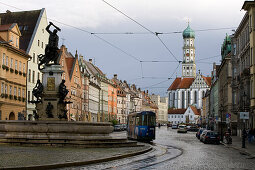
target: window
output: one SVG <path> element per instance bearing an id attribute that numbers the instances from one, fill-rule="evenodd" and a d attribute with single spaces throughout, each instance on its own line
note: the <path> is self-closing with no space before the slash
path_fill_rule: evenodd
<path id="1" fill-rule="evenodd" d="M 10 63 L 10 68 L 13 68 L 13 58 L 11 58 Z"/>
<path id="2" fill-rule="evenodd" d="M 43 48 L 43 41 L 41 47 Z"/>
<path id="3" fill-rule="evenodd" d="M 5 53 L 3 53 L 2 62 L 3 66 L 5 63 Z"/>
<path id="4" fill-rule="evenodd" d="M 33 53 L 33 61 L 35 64 L 35 53 Z"/>
<path id="5" fill-rule="evenodd" d="M 18 47 L 18 38 L 16 38 L 16 47 Z"/>
<path id="6" fill-rule="evenodd" d="M 197 91 L 194 91 L 194 103 L 197 104 Z"/>
<path id="7" fill-rule="evenodd" d="M 17 96 L 17 87 L 14 87 L 14 96 Z"/>
<path id="8" fill-rule="evenodd" d="M 3 95 L 4 91 L 4 83 L 2 83 L 1 88 L 1 92 Z"/>
<path id="9" fill-rule="evenodd" d="M 18 61 L 16 59 L 15 62 L 15 69 L 16 71 L 18 66 L 17 65 Z"/>
<path id="10" fill-rule="evenodd" d="M 191 120 L 193 116 L 191 114 L 190 116 Z"/>
<path id="11" fill-rule="evenodd" d="M 18 88 L 18 97 L 22 96 L 21 95 L 21 88 Z"/>
<path id="12" fill-rule="evenodd" d="M 35 71 L 33 71 L 32 76 L 32 83 L 36 82 L 35 81 Z"/>
<path id="13" fill-rule="evenodd" d="M 22 64 L 20 60 L 19 62 L 19 71 L 23 70 L 22 69 Z"/>
<path id="14" fill-rule="evenodd" d="M 29 69 L 28 76 L 28 82 L 31 82 L 31 69 Z"/>
<path id="15" fill-rule="evenodd" d="M 187 101 L 188 105 L 189 107 L 190 101 L 190 91 L 188 91 L 188 103 Z"/>
<path id="16" fill-rule="evenodd" d="M 7 88 L 8 88 L 6 83 L 5 86 L 5 94 L 7 94 Z"/>
<path id="17" fill-rule="evenodd" d="M 25 98 L 25 89 L 22 89 L 22 97 Z"/>
<path id="18" fill-rule="evenodd" d="M 185 104 L 185 95 L 183 90 L 182 93 L 182 100 L 181 98 L 182 102 L 182 108 L 186 107 L 184 106 Z"/>
<path id="19" fill-rule="evenodd" d="M 37 80 L 40 80 L 40 73 L 38 71 Z"/>
<path id="20" fill-rule="evenodd" d="M 38 40 L 38 46 L 40 46 L 40 40 Z"/>
<path id="21" fill-rule="evenodd" d="M 12 93 L 12 86 L 9 86 L 9 95 L 13 94 Z"/>
<path id="22" fill-rule="evenodd" d="M 8 66 L 8 56 L 6 56 L 6 66 Z"/>
<path id="23" fill-rule="evenodd" d="M 23 64 L 23 73 L 27 72 L 26 71 L 26 67 L 24 62 Z"/>

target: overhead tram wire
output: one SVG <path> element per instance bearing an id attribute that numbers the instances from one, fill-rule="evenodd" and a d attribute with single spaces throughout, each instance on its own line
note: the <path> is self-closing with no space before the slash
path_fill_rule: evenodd
<path id="1" fill-rule="evenodd" d="M 151 88 L 152 87 L 163 83 L 168 81 L 172 79 L 172 77 L 176 72 L 180 65 L 180 61 L 178 65 L 176 68 L 173 72 L 171 76 L 169 76 L 171 77 L 166 80 L 160 82 L 147 87 L 142 88 L 144 89 Z"/>
<path id="2" fill-rule="evenodd" d="M 162 33 L 154 32 L 152 31 L 140 23 L 129 16 L 112 5 L 104 0 L 102 0 L 103 2 L 107 4 L 107 5 L 111 7 L 120 13 L 134 22 L 149 32 L 157 37 L 160 41 L 170 54 L 174 57 L 176 61 L 180 62 L 180 60 L 178 60 L 168 47 L 166 45 L 161 38 L 158 37 L 159 33 L 160 34 Z"/>
<path id="3" fill-rule="evenodd" d="M 151 32 L 94 32 L 94 34 L 103 34 L 108 35 L 106 34 L 112 35 L 116 34 L 117 35 L 121 35 L 119 34 L 126 35 L 139 35 L 139 34 L 143 35 L 147 34 L 151 34 Z M 196 32 L 211 31 L 226 30 L 235 29 L 238 27 L 226 27 L 224 28 L 215 28 L 207 29 L 193 30 Z M 183 32 L 181 31 L 175 31 L 171 32 L 155 32 L 155 34 L 162 35 L 176 34 L 180 34 Z"/>
<path id="4" fill-rule="evenodd" d="M 110 42 L 99 36 L 94 34 L 94 33 L 78 27 L 61 22 L 54 19 L 48 18 L 48 17 L 46 18 L 50 20 L 66 26 L 73 28 L 86 33 L 92 35 L 97 38 L 111 46 L 116 49 L 127 55 L 140 62 L 142 60 L 140 60 L 136 57 L 128 53 L 122 49 L 118 47 Z M 0 2 L 0 4 L 1 4 L 14 8 L 20 10 L 24 10 L 19 8 L 18 8 L 14 6 L 10 5 Z"/>

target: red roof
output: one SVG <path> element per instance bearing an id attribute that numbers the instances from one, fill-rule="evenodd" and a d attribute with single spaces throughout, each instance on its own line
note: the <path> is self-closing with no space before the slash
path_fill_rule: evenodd
<path id="1" fill-rule="evenodd" d="M 177 77 L 168 89 L 168 91 L 171 90 L 181 89 L 185 89 L 189 88 L 192 84 L 194 80 L 194 78 L 183 78 Z"/>
<path id="2" fill-rule="evenodd" d="M 0 25 L 0 31 L 5 31 L 9 30 L 9 28 L 13 25 L 11 24 L 8 24 L 4 25 Z"/>
<path id="3" fill-rule="evenodd" d="M 191 106 L 190 107 L 194 113 L 196 115 L 200 115 L 200 109 L 195 108 L 197 107 Z"/>
<path id="4" fill-rule="evenodd" d="M 65 58 L 68 72 L 69 75 L 71 71 L 73 66 L 73 61 L 74 63 L 75 58 Z"/>
<path id="5" fill-rule="evenodd" d="M 185 89 L 189 88 L 192 84 L 192 83 L 194 80 L 194 78 L 183 78 L 181 82 L 178 87 L 178 89 Z"/>
<path id="6" fill-rule="evenodd" d="M 211 86 L 211 77 L 206 77 L 202 76 L 202 79 L 203 77 L 208 86 Z"/>
<path id="7" fill-rule="evenodd" d="M 180 84 L 181 80 L 180 76 L 179 78 L 178 76 L 173 82 L 169 88 L 168 87 L 168 91 L 171 90 L 176 90 L 177 89 L 179 84 Z"/>
<path id="8" fill-rule="evenodd" d="M 176 109 L 170 108 L 172 109 L 168 109 L 168 114 L 184 114 L 186 110 L 187 109 Z"/>

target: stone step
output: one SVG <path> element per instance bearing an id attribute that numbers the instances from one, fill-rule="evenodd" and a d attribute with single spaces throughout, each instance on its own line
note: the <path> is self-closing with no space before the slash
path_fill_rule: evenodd
<path id="1" fill-rule="evenodd" d="M 123 141 L 83 141 L 70 141 L 66 142 L 57 140 L 49 140 L 51 141 L 43 140 L 23 140 L 17 139 L 19 140 L 11 139 L 0 139 L 1 144 L 2 143 L 6 143 L 20 145 L 34 145 L 36 146 L 40 145 L 59 146 L 69 146 L 88 147 L 127 147 L 131 147 L 140 146 L 142 145 L 137 145 L 137 142 L 135 141 L 129 141 L 127 140 L 123 142 Z"/>

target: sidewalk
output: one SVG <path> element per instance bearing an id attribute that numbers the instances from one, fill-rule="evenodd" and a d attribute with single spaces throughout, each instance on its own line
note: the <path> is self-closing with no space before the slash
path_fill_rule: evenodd
<path id="1" fill-rule="evenodd" d="M 255 144 L 254 140 L 253 143 L 249 143 L 247 139 L 247 137 L 245 143 L 245 148 L 242 148 L 242 138 L 241 138 L 237 136 L 232 136 L 232 144 L 226 144 L 226 141 L 223 141 L 222 145 L 223 144 L 227 147 L 229 147 L 240 151 L 240 153 L 253 157 L 255 157 Z"/>
<path id="2" fill-rule="evenodd" d="M 147 144 L 134 147 L 110 148 L 77 148 L 55 147 L 49 147 L 43 146 L 33 147 L 15 146 L 3 144 L 0 144 L 0 169 L 44 169 L 65 167 L 86 165 L 90 164 L 103 162 L 133 156 L 147 152 L 153 148 Z"/>

